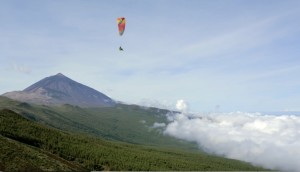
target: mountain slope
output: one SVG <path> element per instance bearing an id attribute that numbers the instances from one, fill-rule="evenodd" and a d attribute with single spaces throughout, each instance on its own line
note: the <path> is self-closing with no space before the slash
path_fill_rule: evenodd
<path id="1" fill-rule="evenodd" d="M 64 159 L 58 156 L 34 147 L 24 144 L 12 139 L 0 135 L 0 146 L 1 144 L 0 150 L 1 154 L 0 155 L 0 171 L 41 171 L 45 170 L 50 171 L 87 171 L 85 168 L 75 163 L 67 161 Z"/>
<path id="2" fill-rule="evenodd" d="M 103 138 L 120 141 L 143 145 L 152 145 L 160 147 L 164 147 L 184 149 L 191 149 L 198 152 L 198 147 L 196 144 L 177 139 L 163 134 L 161 128 L 154 128 L 152 127 L 155 122 L 167 122 L 166 114 L 169 111 L 155 108 L 146 109 L 142 107 L 134 105 L 128 105 L 118 104 L 113 107 L 91 108 L 83 108 L 76 106 L 69 105 L 55 106 L 38 105 L 19 102 L 0 96 L 0 108 L 7 108 L 15 111 L 27 118 L 53 127 L 68 131 L 83 133 Z"/>
<path id="3" fill-rule="evenodd" d="M 28 128 L 32 127 L 31 122 L 25 119 L 19 115 L 9 110 L 1 110 L 0 113 L 0 163 L 0 171 L 64 171 L 89 171 L 77 163 L 70 162 L 60 157 L 42 149 L 38 148 L 38 142 L 36 139 L 32 139 L 32 137 L 26 137 L 27 133 L 30 129 Z M 17 126 L 19 125 L 28 125 L 26 126 Z M 17 131 L 21 129 L 23 131 Z"/>
<path id="4" fill-rule="evenodd" d="M 85 107 L 95 107 L 110 106 L 114 106 L 115 102 L 110 98 L 102 93 L 95 90 L 89 87 L 74 81 L 60 73 L 53 76 L 47 77 L 32 85 L 22 91 L 16 91 L 3 94 L 5 96 L 15 100 L 32 103 L 38 104 L 51 105 L 55 105 L 70 104 Z"/>
<path id="5" fill-rule="evenodd" d="M 71 167 L 72 171 L 95 170 L 161 170 L 243 170 L 264 170 L 260 168 L 255 167 L 243 162 L 212 156 L 205 154 L 180 151 L 173 151 L 121 143 L 101 140 L 84 136 L 76 135 L 51 128 L 45 126 L 31 121 L 24 118 L 10 110 L 0 110 L 0 141 L 1 145 L 0 164 L 0 170 L 15 171 L 24 170 L 23 166 L 28 170 L 53 170 L 52 161 L 57 164 L 56 160 L 60 162 L 61 168 L 57 167 L 57 170 L 69 171 Z M 14 153 L 11 152 L 13 147 L 18 147 Z M 39 152 L 39 154 L 31 155 L 29 154 Z M 15 144 L 11 148 L 9 143 Z"/>

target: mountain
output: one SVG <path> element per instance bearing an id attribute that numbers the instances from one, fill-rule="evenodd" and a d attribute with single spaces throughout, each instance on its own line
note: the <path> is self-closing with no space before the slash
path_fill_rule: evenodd
<path id="1" fill-rule="evenodd" d="M 30 103 L 48 105 L 58 105 L 67 104 L 79 106 L 84 107 L 110 107 L 116 104 L 112 99 L 100 92 L 96 90 L 75 81 L 67 77 L 60 73 L 53 76 L 47 77 L 32 85 L 22 91 L 16 91 L 10 92 L 3 94 L 3 96 L 16 100 Z"/>

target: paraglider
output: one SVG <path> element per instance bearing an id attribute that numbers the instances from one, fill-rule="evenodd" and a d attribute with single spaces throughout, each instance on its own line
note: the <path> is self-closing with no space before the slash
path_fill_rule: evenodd
<path id="1" fill-rule="evenodd" d="M 119 17 L 121 18 L 117 18 L 118 29 L 119 31 L 119 35 L 122 36 L 125 30 L 125 27 L 126 21 L 124 17 Z M 123 51 L 123 49 L 120 45 L 119 50 L 122 51 Z"/>

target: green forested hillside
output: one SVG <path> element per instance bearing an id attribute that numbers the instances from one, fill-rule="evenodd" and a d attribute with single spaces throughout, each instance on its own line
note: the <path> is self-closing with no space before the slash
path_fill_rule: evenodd
<path id="1" fill-rule="evenodd" d="M 88 170 L 79 165 L 75 162 L 70 162 L 63 159 L 56 155 L 49 153 L 48 152 L 32 146 L 30 146 L 27 144 L 23 144 L 19 142 L 0 135 L 0 171 L 39 171 L 43 170 L 48 171 L 84 171 Z"/>
<path id="2" fill-rule="evenodd" d="M 91 108 L 83 108 L 76 106 L 69 105 L 57 106 L 51 106 L 37 105 L 19 102 L 0 96 L 0 108 L 9 108 L 19 113 L 29 119 L 57 128 L 73 132 L 79 132 L 97 136 L 103 138 L 137 144 L 146 145 L 152 145 L 161 147 L 174 148 L 198 150 L 198 148 L 196 144 L 177 139 L 163 134 L 161 129 L 155 129 L 151 128 L 155 122 L 167 122 L 166 115 L 168 111 L 155 108 L 150 108 L 146 109 L 140 106 L 119 104 L 115 107 Z"/>
<path id="3" fill-rule="evenodd" d="M 47 127 L 43 125 L 26 119 L 14 112 L 6 109 L 0 111 L 0 141 L 1 145 L 0 150 L 0 170 L 9 171 L 19 170 L 24 171 L 24 169 L 31 170 L 70 170 L 74 171 L 93 170 L 261 170 L 261 168 L 254 167 L 246 163 L 235 160 L 212 156 L 202 153 L 196 153 L 174 150 L 157 149 L 152 147 L 142 146 L 135 145 L 103 140 L 62 131 L 57 129 Z"/>

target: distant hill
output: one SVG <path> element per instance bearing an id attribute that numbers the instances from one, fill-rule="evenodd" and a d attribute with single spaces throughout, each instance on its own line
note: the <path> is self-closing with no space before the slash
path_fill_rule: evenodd
<path id="1" fill-rule="evenodd" d="M 155 148 L 102 140 L 66 132 L 42 125 L 24 118 L 13 111 L 6 109 L 0 111 L 0 171 L 89 171 L 94 170 L 131 171 L 179 171 L 222 170 L 230 171 L 235 170 L 259 171 L 264 169 L 258 167 L 254 167 L 247 163 L 235 160 L 227 159 L 220 157 L 212 156 L 202 153 L 196 153 L 181 151 L 161 149 Z"/>
<path id="2" fill-rule="evenodd" d="M 60 73 L 53 76 L 47 77 L 32 85 L 22 91 L 16 91 L 10 92 L 3 94 L 3 96 L 16 100 L 29 103 L 49 105 L 57 105 L 68 104 L 75 105 L 83 107 L 93 107 L 114 106 L 115 102 L 110 98 L 102 93 L 94 89 L 79 83 L 67 77 Z"/>

